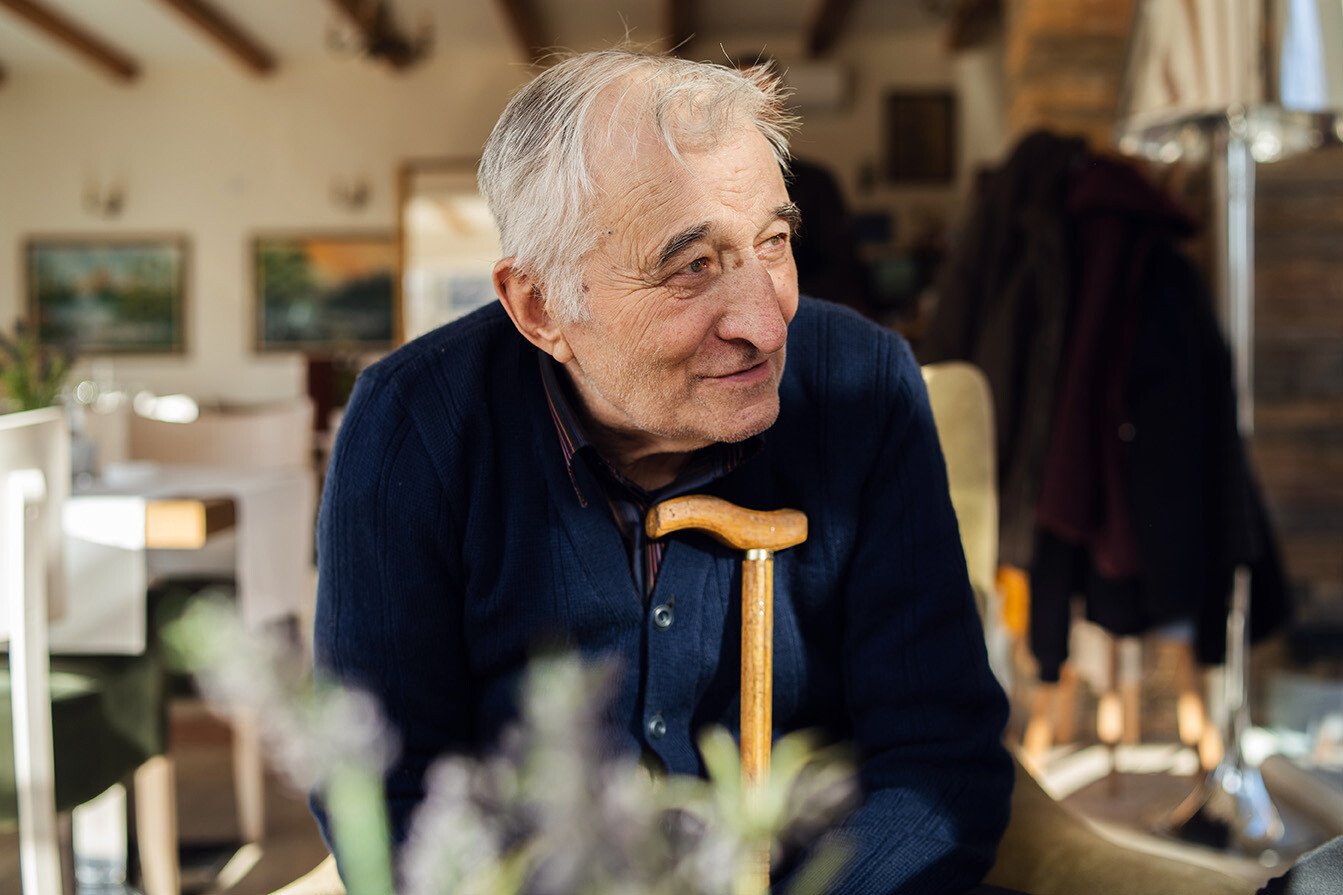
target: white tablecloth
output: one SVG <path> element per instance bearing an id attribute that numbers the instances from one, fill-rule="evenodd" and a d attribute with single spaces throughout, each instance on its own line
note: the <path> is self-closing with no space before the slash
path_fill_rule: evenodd
<path id="1" fill-rule="evenodd" d="M 61 652 L 138 653 L 145 647 L 145 593 L 148 582 L 163 575 L 225 575 L 236 578 L 238 602 L 244 625 L 255 628 L 288 616 L 304 617 L 306 604 L 311 600 L 315 495 L 314 476 L 306 469 L 256 469 L 135 464 L 108 467 L 101 481 L 74 493 L 65 508 L 67 597 L 65 617 L 51 627 L 52 650 Z M 227 497 L 236 501 L 236 525 L 233 532 L 216 537 L 202 550 L 146 550 L 144 542 L 144 502 L 158 498 L 204 498 Z"/>

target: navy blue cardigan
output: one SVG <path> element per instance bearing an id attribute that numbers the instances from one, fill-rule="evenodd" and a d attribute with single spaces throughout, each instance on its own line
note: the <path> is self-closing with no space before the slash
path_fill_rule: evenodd
<path id="1" fill-rule="evenodd" d="M 636 592 L 624 546 L 604 499 L 579 503 L 542 397 L 536 356 L 497 303 L 404 346 L 362 374 L 339 433 L 326 484 L 319 524 L 319 594 L 315 643 L 319 667 L 378 696 L 401 737 L 402 753 L 385 782 L 395 839 L 401 841 L 431 760 L 446 750 L 485 750 L 515 714 L 518 677 L 536 648 L 560 641 L 588 656 L 614 659 L 623 672 L 607 717 L 620 748 L 654 753 L 672 773 L 702 773 L 694 739 L 706 724 L 738 730 L 740 555 L 696 533 L 672 535 L 651 601 Z M 855 745 L 865 800 L 846 823 L 858 847 L 839 893 L 956 892 L 975 884 L 989 868 L 1007 819 L 1012 769 L 1000 742 L 1007 706 L 987 664 L 931 413 L 918 366 L 902 339 L 836 306 L 804 299 L 789 332 L 780 414 L 758 454 L 705 490 L 754 509 L 799 508 L 810 517 L 810 540 L 775 557 L 774 714 L 775 734 L 810 727 Z M 673 603 L 673 623 L 664 629 L 652 623 L 651 607 Z M 589 496 L 601 493 L 584 464 L 577 463 L 578 484 Z M 648 733 L 654 715 L 666 724 L 661 737 Z"/>

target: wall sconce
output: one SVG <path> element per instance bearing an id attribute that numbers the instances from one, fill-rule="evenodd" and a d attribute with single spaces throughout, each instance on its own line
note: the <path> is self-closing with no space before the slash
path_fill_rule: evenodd
<path id="1" fill-rule="evenodd" d="M 82 198 L 84 208 L 90 215 L 109 220 L 120 216 L 125 207 L 126 195 L 126 185 L 124 179 L 119 178 L 105 184 L 94 175 L 86 180 Z"/>
<path id="2" fill-rule="evenodd" d="M 361 175 L 347 178 L 342 176 L 333 177 L 330 183 L 330 196 L 332 203 L 350 212 L 357 212 L 363 210 L 367 205 L 371 196 L 371 189 L 367 177 Z"/>

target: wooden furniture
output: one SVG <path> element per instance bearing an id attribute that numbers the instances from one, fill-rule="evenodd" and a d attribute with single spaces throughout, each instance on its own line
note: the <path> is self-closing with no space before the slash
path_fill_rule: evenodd
<path id="1" fill-rule="evenodd" d="M 189 487 L 178 496 L 158 498 L 124 492 L 77 492 L 65 501 L 62 514 L 66 576 L 71 586 L 66 596 L 69 611 L 51 626 L 52 651 L 59 654 L 135 656 L 148 649 L 146 596 L 150 579 L 149 551 L 169 551 L 194 554 L 236 527 L 237 513 L 235 497 L 210 493 L 189 497 Z"/>
<path id="2" fill-rule="evenodd" d="M 130 416 L 128 428 L 128 455 L 130 459 L 157 463 L 250 468 L 307 467 L 312 461 L 313 433 L 313 408 L 307 396 L 263 404 L 216 407 L 204 406 L 195 420 L 185 423 L 161 421 L 134 414 Z"/>
<path id="3" fill-rule="evenodd" d="M 66 528 L 79 537 L 70 559 L 92 579 L 88 589 L 77 596 L 91 604 L 57 629 L 62 650 L 139 654 L 153 638 L 145 627 L 150 605 L 158 605 L 169 592 L 222 588 L 235 595 L 245 625 L 252 629 L 310 614 L 313 503 L 315 499 L 313 476 L 306 466 L 263 467 L 252 454 L 248 466 L 171 466 L 140 462 L 104 468 L 104 481 L 78 494 Z M 245 714 L 232 720 L 235 798 L 241 839 L 258 842 L 265 836 L 265 776 L 257 720 Z M 303 447 L 284 445 L 284 460 L 294 460 Z M 98 574 L 111 566 L 122 570 L 125 578 Z M 258 445 L 279 441 L 260 437 Z"/>
<path id="4" fill-rule="evenodd" d="M 70 478 L 69 435 L 63 410 L 54 408 L 0 417 L 0 570 L 0 640 L 8 641 L 8 672 L 0 683 L 5 730 L 0 730 L 0 821 L 19 821 L 21 866 L 24 895 L 54 895 L 72 887 L 61 875 L 57 814 L 96 800 L 112 799 L 114 821 L 121 824 L 120 842 L 110 846 L 125 851 L 125 800 L 119 782 L 134 771 L 140 824 L 140 852 L 147 895 L 171 895 L 178 891 L 175 791 L 171 761 L 167 759 L 162 674 L 153 655 L 50 659 L 48 650 L 49 596 L 58 613 L 64 608 L 63 509 Z"/>
<path id="5" fill-rule="evenodd" d="M 145 534 L 146 548 L 151 549 L 198 549 L 204 547 L 210 537 L 232 529 L 236 523 L 236 502 L 228 497 L 187 498 L 156 498 L 146 502 Z"/>
<path id="6" fill-rule="evenodd" d="M 127 425 L 127 454 L 132 460 L 224 470 L 306 474 L 309 485 L 292 497 L 300 504 L 294 526 L 308 535 L 291 542 L 296 553 L 310 557 L 314 496 L 311 471 L 314 453 L 313 404 L 305 395 L 291 399 L 261 404 L 212 407 L 206 404 L 196 419 L 186 423 L 168 422 L 130 413 Z M 240 836 L 247 842 L 259 842 L 265 835 L 264 766 L 257 722 L 245 714 L 232 719 L 235 788 Z M 248 594 L 248 581 L 235 577 L 232 557 L 224 556 L 204 576 L 187 567 L 198 563 L 159 563 L 164 589 L 193 589 L 205 586 L 236 592 L 245 623 L 254 628 L 278 616 Z M 190 509 L 165 505 L 157 509 L 160 518 L 172 513 L 172 528 L 183 533 L 209 526 L 211 511 L 220 519 L 228 512 L 221 507 L 207 507 L 203 518 Z M 297 619 L 301 632 L 311 628 L 312 601 L 307 582 L 294 580 L 284 588 L 293 599 L 292 610 L 287 607 L 284 616 Z M 239 553 L 267 547 L 240 533 Z M 275 506 L 254 502 L 251 508 L 254 516 Z M 191 493 L 203 496 L 197 485 Z"/>

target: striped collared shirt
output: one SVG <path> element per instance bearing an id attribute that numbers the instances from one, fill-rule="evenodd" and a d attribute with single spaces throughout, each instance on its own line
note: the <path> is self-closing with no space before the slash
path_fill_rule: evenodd
<path id="1" fill-rule="evenodd" d="M 726 475 L 759 451 L 763 438 L 757 436 L 735 444 L 717 443 L 695 452 L 672 483 L 651 492 L 632 482 L 603 457 L 590 440 L 570 398 L 569 385 L 557 362 L 546 353 L 538 350 L 541 380 L 563 458 L 578 501 L 586 508 L 590 500 L 580 485 L 574 466 L 577 457 L 583 456 L 601 487 L 601 497 L 608 505 L 626 547 L 636 588 L 646 598 L 652 593 L 666 546 L 666 542 L 649 539 L 644 532 L 644 518 L 649 508 L 664 500 L 693 492 Z"/>

